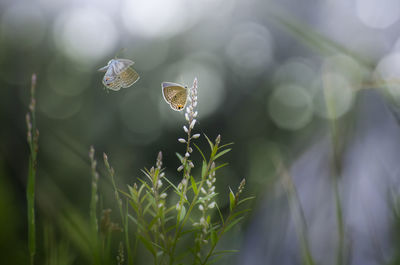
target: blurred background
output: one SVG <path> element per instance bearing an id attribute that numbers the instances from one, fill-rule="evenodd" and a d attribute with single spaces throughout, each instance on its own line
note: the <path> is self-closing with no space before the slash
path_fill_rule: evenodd
<path id="1" fill-rule="evenodd" d="M 233 150 L 224 158 L 230 165 L 219 172 L 217 186 L 221 207 L 228 202 L 228 187 L 236 188 L 243 177 L 247 180 L 246 195 L 256 195 L 249 218 L 223 241 L 220 248 L 235 248 L 241 251 L 221 260 L 220 264 L 400 264 L 399 242 L 400 132 L 398 110 L 400 95 L 400 2 L 396 0 L 268 0 L 143 0 L 138 1 L 126 0 L 43 0 L 21 1 L 1 0 L 0 8 L 0 259 L 10 264 L 27 264 L 26 185 L 29 149 L 26 140 L 25 114 L 28 110 L 31 73 L 37 73 L 37 124 L 40 131 L 38 171 L 36 187 L 38 226 L 49 222 L 58 232 L 63 230 L 55 221 L 57 215 L 71 209 L 88 216 L 91 180 L 88 153 L 90 144 L 95 147 L 97 160 L 101 161 L 105 151 L 117 173 L 120 188 L 143 176 L 140 169 L 153 166 L 159 149 L 163 152 L 167 177 L 176 182 L 180 177 L 175 170 L 180 164 L 174 153 L 185 151 L 176 139 L 183 136 L 184 115 L 171 110 L 162 98 L 160 82 L 167 81 L 191 85 L 195 76 L 199 80 L 199 122 L 195 129 L 213 139 L 221 133 L 223 143 L 234 142 Z M 116 56 L 134 60 L 134 67 L 142 78 L 131 87 L 117 92 L 105 91 L 101 82 L 104 74 L 96 71 Z M 103 208 L 112 207 L 112 193 L 108 179 L 100 175 Z M 81 258 L 71 245 L 70 261 L 79 262 Z M 207 142 L 203 138 L 197 142 L 201 148 L 206 148 Z M 38 227 L 38 240 L 43 240 L 43 232 Z M 45 253 L 38 253 L 39 259 L 45 257 Z M 100 172 L 105 167 L 99 162 Z M 305 258 L 311 252 L 312 260 Z"/>

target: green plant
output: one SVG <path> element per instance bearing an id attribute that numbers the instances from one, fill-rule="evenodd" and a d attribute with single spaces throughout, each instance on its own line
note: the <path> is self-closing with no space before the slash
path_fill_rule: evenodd
<path id="1" fill-rule="evenodd" d="M 30 95 L 31 94 L 29 107 L 29 111 L 26 115 L 27 133 L 27 140 L 29 147 L 30 152 L 29 161 L 28 176 L 26 196 L 27 196 L 27 210 L 28 232 L 28 245 L 30 260 L 30 264 L 33 265 L 36 251 L 36 238 L 35 215 L 35 183 L 37 168 L 37 164 L 38 142 L 39 132 L 36 126 L 36 119 L 35 115 L 36 109 L 35 93 L 36 83 L 36 74 L 32 74 Z"/>
<path id="2" fill-rule="evenodd" d="M 211 150 L 208 158 L 193 141 L 199 138 L 201 134 L 191 134 L 196 123 L 197 111 L 197 80 L 196 78 L 190 91 L 189 101 L 185 115 L 188 125 L 183 127 L 187 137 L 177 139 L 185 145 L 185 155 L 176 154 L 181 163 L 177 171 L 182 175 L 182 179 L 178 185 L 174 185 L 165 175 L 162 159 L 162 152 L 158 154 L 155 166 L 143 170 L 144 177 L 125 191 L 118 189 L 115 183 L 115 170 L 109 165 L 108 156 L 104 154 L 104 162 L 109 174 L 117 202 L 121 219 L 124 237 L 125 248 L 128 258 L 128 264 L 133 264 L 133 258 L 136 254 L 131 246 L 131 235 L 129 229 L 129 221 L 135 228 L 134 235 L 139 243 L 151 253 L 155 264 L 212 264 L 220 255 L 231 251 L 216 251 L 216 247 L 221 237 L 243 218 L 249 209 L 239 207 L 242 203 L 253 198 L 239 199 L 246 183 L 243 178 L 236 193 L 230 190 L 229 195 L 230 203 L 228 216 L 224 218 L 216 202 L 217 193 L 215 191 L 216 171 L 228 164 L 224 163 L 219 164 L 217 160 L 230 151 L 230 144 L 220 145 L 221 139 L 219 134 L 213 142 L 205 135 Z M 91 211 L 91 222 L 96 232 L 97 222 L 94 214 L 96 207 L 97 182 L 96 163 L 94 159 L 94 150 L 90 149 L 93 177 Z M 192 172 L 196 165 L 191 159 L 193 151 L 192 144 L 202 156 L 202 167 L 200 175 L 196 177 Z M 124 252 L 120 246 L 118 261 L 119 265 Z M 126 198 L 125 208 L 121 196 Z M 183 241 L 184 247 L 181 246 Z"/>

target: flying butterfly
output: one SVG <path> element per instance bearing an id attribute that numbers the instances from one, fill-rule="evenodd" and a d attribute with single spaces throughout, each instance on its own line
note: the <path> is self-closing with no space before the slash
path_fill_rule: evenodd
<path id="1" fill-rule="evenodd" d="M 97 70 L 99 71 L 106 72 L 103 78 L 102 82 L 106 88 L 116 91 L 120 90 L 121 88 L 125 88 L 129 87 L 139 80 L 140 77 L 138 73 L 130 66 L 134 64 L 134 62 L 128 59 L 111 59 L 106 66 L 103 67 Z"/>
<path id="2" fill-rule="evenodd" d="M 176 111 L 180 111 L 183 110 L 187 102 L 188 94 L 188 90 L 187 86 L 183 86 L 179 84 L 175 83 L 168 82 L 164 82 L 161 84 L 162 92 L 165 101 L 169 104 L 172 109 Z"/>

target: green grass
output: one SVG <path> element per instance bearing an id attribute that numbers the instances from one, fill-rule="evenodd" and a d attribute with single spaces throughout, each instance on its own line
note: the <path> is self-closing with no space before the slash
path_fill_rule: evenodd
<path id="1" fill-rule="evenodd" d="M 27 141 L 29 145 L 30 154 L 29 158 L 28 177 L 26 194 L 27 198 L 27 210 L 28 232 L 28 244 L 30 264 L 32 265 L 34 264 L 36 249 L 36 235 L 35 212 L 35 185 L 37 168 L 37 164 L 38 142 L 39 132 L 36 127 L 36 119 L 35 115 L 36 105 L 35 97 L 36 81 L 36 75 L 33 73 L 31 83 L 31 98 L 29 107 L 29 111 L 26 116 L 27 130 Z"/>
<path id="2" fill-rule="evenodd" d="M 196 264 L 203 265 L 214 263 L 224 255 L 235 252 L 235 250 L 217 250 L 217 245 L 223 235 L 242 220 L 249 210 L 243 205 L 254 197 L 241 199 L 239 195 L 243 192 L 245 181 L 241 182 L 236 192 L 228 191 L 226 195 L 230 200 L 229 212 L 225 218 L 215 200 L 219 195 L 215 189 L 216 175 L 219 170 L 228 164 L 221 161 L 223 156 L 231 151 L 230 144 L 221 145 L 221 138 L 220 134 L 212 142 L 206 135 L 203 139 L 200 134 L 192 134 L 195 128 L 197 113 L 197 80 L 196 78 L 190 91 L 190 96 L 185 115 L 187 124 L 183 127 L 186 138 L 177 140 L 185 145 L 183 154 L 176 153 L 180 164 L 176 173 L 182 177 L 180 183 L 174 183 L 165 175 L 161 152 L 159 152 L 154 166 L 149 169 L 144 168 L 142 177 L 137 178 L 137 182 L 122 188 L 116 185 L 116 172 L 110 164 L 108 156 L 103 153 L 103 161 L 108 174 L 115 201 L 120 218 L 120 223 L 112 221 L 111 209 L 102 209 L 103 205 L 108 205 L 101 193 L 95 148 L 91 146 L 89 152 L 91 179 L 91 193 L 87 216 L 83 216 L 73 209 L 69 209 L 58 217 L 58 230 L 49 223 L 43 224 L 44 238 L 39 246 L 43 246 L 47 264 L 73 264 L 75 257 L 92 265 L 126 264 L 130 265 L 143 263 L 146 256 L 150 256 L 154 265 Z M 34 264 L 36 249 L 34 205 L 35 195 L 35 180 L 37 164 L 38 136 L 35 121 L 35 75 L 32 82 L 30 111 L 27 115 L 28 137 L 31 152 L 27 191 L 29 232 L 29 251 L 32 265 Z M 210 148 L 208 152 L 204 152 L 193 143 L 202 139 L 208 142 Z M 202 161 L 193 161 L 193 152 L 199 152 Z M 197 166 L 203 168 L 198 175 L 192 174 Z"/>

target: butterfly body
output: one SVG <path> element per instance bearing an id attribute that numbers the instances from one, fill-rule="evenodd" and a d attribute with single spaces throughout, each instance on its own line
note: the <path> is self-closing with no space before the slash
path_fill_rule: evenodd
<path id="1" fill-rule="evenodd" d="M 165 101 L 169 104 L 172 109 L 176 111 L 180 111 L 183 110 L 187 102 L 188 94 L 188 88 L 179 84 L 175 83 L 167 82 L 163 82 L 161 85 L 162 89 L 162 93 Z"/>
<path id="2" fill-rule="evenodd" d="M 106 88 L 116 91 L 120 90 L 122 86 L 122 88 L 126 88 L 134 84 L 140 77 L 138 73 L 132 68 L 130 66 L 134 64 L 134 62 L 128 59 L 113 59 L 108 62 L 107 66 L 101 68 L 97 70 L 102 71 L 106 72 L 103 78 L 102 82 Z"/>

